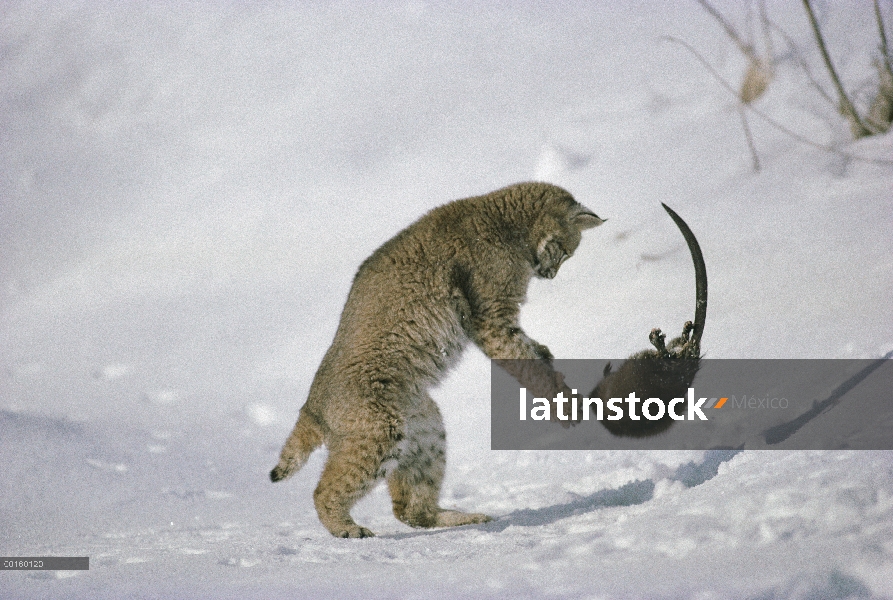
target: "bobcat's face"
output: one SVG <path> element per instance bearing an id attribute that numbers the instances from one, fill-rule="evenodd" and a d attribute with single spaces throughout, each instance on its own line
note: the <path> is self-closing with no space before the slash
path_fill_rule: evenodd
<path id="1" fill-rule="evenodd" d="M 533 268 L 536 275 L 542 278 L 551 279 L 555 277 L 561 265 L 572 255 L 580 243 L 582 231 L 602 224 L 605 221 L 580 204 L 575 202 L 572 206 L 563 209 L 558 214 L 552 213 L 543 215 L 539 224 L 539 241 L 536 246 L 535 257 Z"/>

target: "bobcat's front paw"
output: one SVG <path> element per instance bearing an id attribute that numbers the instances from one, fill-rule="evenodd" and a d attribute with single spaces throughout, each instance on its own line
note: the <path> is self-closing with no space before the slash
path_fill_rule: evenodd
<path id="1" fill-rule="evenodd" d="M 533 346 L 534 352 L 538 359 L 545 360 L 550 362 L 554 360 L 554 357 L 550 351 L 547 346 L 538 343 L 534 343 Z"/>

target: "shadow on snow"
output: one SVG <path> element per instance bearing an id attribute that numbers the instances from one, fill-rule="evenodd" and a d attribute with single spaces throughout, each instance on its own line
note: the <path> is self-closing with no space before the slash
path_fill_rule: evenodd
<path id="1" fill-rule="evenodd" d="M 605 489 L 569 502 L 536 509 L 522 509 L 497 518 L 493 522 L 467 527 L 489 532 L 500 532 L 510 527 L 526 527 L 550 524 L 568 517 L 604 508 L 639 505 L 649 501 L 653 496 L 655 484 L 652 480 L 632 481 L 616 489 Z M 679 466 L 670 480 L 680 482 L 687 487 L 694 487 L 711 479 L 717 474 L 719 465 L 730 460 L 742 450 L 739 449 L 707 450 L 701 463 L 690 462 Z M 439 529 L 379 536 L 383 538 L 403 539 L 424 535 L 438 535 L 451 529 Z"/>

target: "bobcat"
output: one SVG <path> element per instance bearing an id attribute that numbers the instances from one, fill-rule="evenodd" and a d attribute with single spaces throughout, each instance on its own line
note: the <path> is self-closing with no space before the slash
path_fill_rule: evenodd
<path id="1" fill-rule="evenodd" d="M 546 183 L 521 183 L 485 195 L 453 201 L 431 211 L 380 247 L 360 266 L 347 299 L 336 335 L 312 382 L 308 398 L 270 476 L 275 483 L 291 475 L 303 466 L 314 449 L 325 443 L 330 453 L 313 497 L 320 521 L 336 537 L 368 537 L 375 534 L 353 521 L 349 510 L 380 479 L 386 477 L 396 518 L 413 527 L 445 527 L 487 522 L 490 516 L 440 509 L 438 499 L 445 468 L 445 434 L 441 414 L 426 390 L 443 378 L 470 339 L 492 359 L 538 359 L 506 363 L 511 374 L 537 394 L 552 398 L 557 390 L 569 393 L 561 375 L 552 369 L 552 356 L 547 347 L 529 338 L 518 325 L 519 309 L 532 276 L 551 279 L 579 245 L 582 231 L 604 223 L 563 189 Z"/>

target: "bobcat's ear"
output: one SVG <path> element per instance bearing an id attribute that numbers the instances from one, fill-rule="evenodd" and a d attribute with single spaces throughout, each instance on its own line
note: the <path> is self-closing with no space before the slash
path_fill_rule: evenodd
<path id="1" fill-rule="evenodd" d="M 573 222 L 581 231 L 598 226 L 604 223 L 606 219 L 602 219 L 586 208 L 581 206 L 573 218 Z"/>

